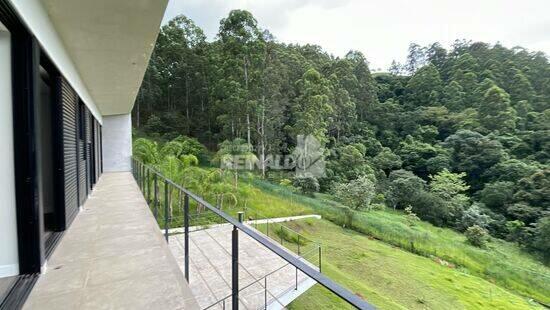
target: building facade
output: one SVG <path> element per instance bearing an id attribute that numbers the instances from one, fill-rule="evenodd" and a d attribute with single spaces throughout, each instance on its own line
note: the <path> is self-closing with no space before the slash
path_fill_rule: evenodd
<path id="1" fill-rule="evenodd" d="M 3 308 L 15 308 L 22 302 L 39 275 L 47 270 L 47 263 L 58 242 L 86 201 L 103 171 L 131 171 L 131 126 L 130 113 L 148 62 L 167 2 L 147 0 L 130 1 L 0 0 L 0 146 L 0 258 L 0 303 Z"/>

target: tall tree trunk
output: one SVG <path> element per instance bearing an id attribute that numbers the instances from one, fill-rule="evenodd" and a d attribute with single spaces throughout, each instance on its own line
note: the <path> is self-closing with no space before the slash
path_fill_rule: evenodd
<path id="1" fill-rule="evenodd" d="M 265 179 L 266 173 L 266 166 L 265 145 L 265 95 L 263 95 L 262 98 L 262 109 L 261 113 L 260 130 L 260 137 L 261 145 L 260 149 L 261 155 L 260 155 L 262 174 L 262 178 Z"/>
<path id="2" fill-rule="evenodd" d="M 251 145 L 251 134 L 250 121 L 250 117 L 248 113 L 247 114 L 246 118 L 247 124 L 247 139 L 248 145 Z"/>
<path id="3" fill-rule="evenodd" d="M 190 122 L 189 103 L 189 79 L 187 73 L 186 76 L 186 80 L 185 84 L 186 90 L 186 94 L 185 98 L 186 104 L 186 119 L 187 135 L 191 134 L 190 133 Z"/>
<path id="4" fill-rule="evenodd" d="M 244 73 L 245 85 L 245 89 L 248 90 L 248 61 L 246 56 L 243 56 L 243 61 Z"/>
<path id="5" fill-rule="evenodd" d="M 147 100 L 147 110 L 150 111 L 152 110 L 152 100 L 150 100 L 153 96 L 152 97 L 151 79 L 151 74 L 148 74 L 147 77 L 147 84 L 148 96 L 149 100 Z"/>
<path id="6" fill-rule="evenodd" d="M 247 100 L 246 104 L 247 108 L 247 113 L 246 117 L 247 125 L 247 142 L 250 146 L 251 141 L 250 132 L 250 119 L 248 109 L 248 61 L 246 56 L 247 55 L 243 56 L 244 75 L 245 83 L 245 88 L 247 91 L 246 96 L 247 94 Z"/>

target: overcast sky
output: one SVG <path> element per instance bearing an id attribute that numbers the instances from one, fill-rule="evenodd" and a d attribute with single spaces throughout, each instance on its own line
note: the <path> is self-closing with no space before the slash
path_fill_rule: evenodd
<path id="1" fill-rule="evenodd" d="M 409 43 L 413 42 L 424 45 L 437 41 L 448 47 L 455 39 L 468 39 L 493 43 L 498 41 L 508 47 L 520 45 L 531 50 L 543 51 L 550 56 L 550 0 L 376 0 L 203 0 L 170 0 L 165 16 L 164 22 L 181 13 L 192 19 L 204 30 L 209 39 L 213 39 L 217 33 L 220 19 L 225 17 L 231 9 L 246 9 L 254 15 L 262 28 L 270 29 L 278 41 L 289 43 L 316 43 L 335 56 L 344 56 L 351 48 L 365 53 L 373 71 L 386 70 L 393 60 L 404 61 Z"/>

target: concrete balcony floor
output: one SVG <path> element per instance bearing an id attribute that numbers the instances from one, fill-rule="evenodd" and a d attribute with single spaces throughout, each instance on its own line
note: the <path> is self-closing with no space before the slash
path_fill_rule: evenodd
<path id="1" fill-rule="evenodd" d="M 92 194 L 65 234 L 47 263 L 46 271 L 41 276 L 24 305 L 24 309 L 200 309 L 162 235 L 131 173 L 105 173 L 101 177 Z"/>

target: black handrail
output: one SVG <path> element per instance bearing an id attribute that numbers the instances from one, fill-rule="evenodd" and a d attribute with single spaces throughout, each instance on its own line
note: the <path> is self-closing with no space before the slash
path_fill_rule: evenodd
<path id="1" fill-rule="evenodd" d="M 214 213 L 232 225 L 236 229 L 242 231 L 250 237 L 258 242 L 289 263 L 321 285 L 326 288 L 351 305 L 359 309 L 377 309 L 370 304 L 324 275 L 285 250 L 255 230 L 250 228 L 236 219 L 217 208 L 213 206 L 202 198 L 185 188 L 167 178 L 159 171 L 150 166 L 146 165 L 134 158 L 133 159 L 140 169 L 133 168 L 138 171 L 136 178 L 142 179 L 143 172 L 141 170 L 142 167 L 151 171 L 157 176 L 164 179 L 165 183 L 170 185 L 183 192 L 188 196 Z"/>

